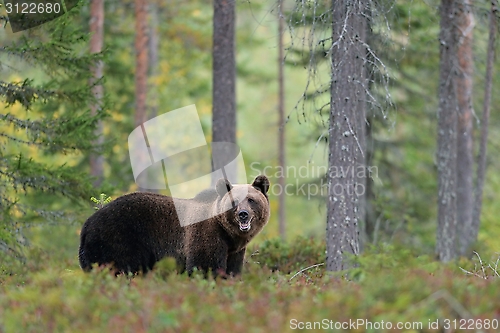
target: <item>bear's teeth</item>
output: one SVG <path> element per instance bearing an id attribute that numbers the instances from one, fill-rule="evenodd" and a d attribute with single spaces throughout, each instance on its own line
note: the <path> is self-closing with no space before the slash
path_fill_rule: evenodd
<path id="1" fill-rule="evenodd" d="M 250 223 L 240 223 L 240 225 L 239 226 L 241 231 L 246 231 L 250 229 Z"/>

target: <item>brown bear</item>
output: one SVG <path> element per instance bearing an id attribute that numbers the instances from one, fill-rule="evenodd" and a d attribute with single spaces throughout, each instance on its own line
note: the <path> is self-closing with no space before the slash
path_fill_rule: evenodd
<path id="1" fill-rule="evenodd" d="M 266 176 L 261 175 L 256 177 L 252 184 L 233 185 L 227 180 L 219 179 L 214 189 L 204 190 L 192 199 L 176 199 L 163 195 L 145 192 L 138 192 L 121 196 L 97 211 L 87 219 L 81 230 L 79 254 L 80 265 L 85 272 L 91 270 L 93 263 L 101 264 L 112 264 L 117 273 L 124 272 L 136 273 L 151 270 L 156 262 L 167 256 L 174 257 L 181 271 L 187 270 L 190 275 L 196 267 L 206 274 L 211 271 L 216 275 L 236 275 L 241 272 L 246 247 L 250 240 L 258 234 L 269 220 L 270 212 L 268 195 L 269 181 Z M 189 216 L 207 216 L 208 218 L 200 222 L 186 224 L 177 217 L 185 213 Z"/>

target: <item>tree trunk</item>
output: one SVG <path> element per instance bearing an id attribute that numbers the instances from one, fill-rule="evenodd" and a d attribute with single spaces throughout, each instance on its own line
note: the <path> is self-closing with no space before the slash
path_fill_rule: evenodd
<path id="1" fill-rule="evenodd" d="M 360 217 L 359 212 L 360 198 L 365 190 L 360 182 L 357 173 L 359 167 L 364 168 L 364 137 L 365 133 L 364 122 L 365 117 L 367 81 L 365 60 L 367 56 L 366 43 L 367 13 L 365 0 L 340 0 L 332 1 L 333 19 L 332 73 L 329 138 L 329 165 L 328 180 L 329 190 L 327 206 L 327 228 L 326 232 L 327 250 L 326 266 L 329 271 L 340 271 L 350 266 L 345 257 L 350 254 L 358 255 L 359 251 L 359 236 L 358 225 Z"/>
<path id="2" fill-rule="evenodd" d="M 212 128 L 212 142 L 223 142 L 236 143 L 236 112 L 235 108 L 236 104 L 235 86 L 236 76 L 235 53 L 235 1 L 221 0 L 215 0 L 214 5 L 213 28 L 213 105 Z M 218 169 L 227 164 L 228 158 L 235 153 L 229 146 L 222 146 L 220 150 L 215 155 L 219 158 L 214 158 L 214 169 Z M 231 179 L 236 178 L 236 168 L 230 169 L 224 166 L 223 171 L 225 177 Z"/>
<path id="3" fill-rule="evenodd" d="M 472 95 L 473 65 L 472 44 L 474 21 L 470 0 L 458 0 L 456 23 L 453 27 L 457 30 L 458 44 L 457 56 L 459 66 L 456 80 L 458 109 L 457 148 L 457 221 L 459 233 L 459 255 L 465 255 L 468 247 L 468 240 L 471 233 L 473 206 L 473 124 Z"/>
<path id="4" fill-rule="evenodd" d="M 158 66 L 159 60 L 158 56 L 159 48 L 159 33 L 158 35 L 159 24 L 158 13 L 159 7 L 155 1 L 150 4 L 150 10 L 149 10 L 151 22 L 150 25 L 149 48 L 149 77 L 155 76 L 158 72 Z M 151 119 L 157 116 L 159 103 L 158 98 L 158 91 L 157 87 L 151 87 L 150 92 L 149 111 L 149 115 Z"/>
<path id="5" fill-rule="evenodd" d="M 148 57 L 148 47 L 147 24 L 147 0 L 135 0 L 135 27 L 136 31 L 135 42 L 136 62 L 135 77 L 135 96 L 136 100 L 135 121 L 135 127 L 139 126 L 147 120 L 146 106 L 147 92 Z"/>
<path id="6" fill-rule="evenodd" d="M 359 158 L 364 162 L 363 167 L 365 172 L 360 174 L 358 178 L 359 183 L 364 190 L 359 199 L 359 231 L 360 229 L 359 244 L 360 251 L 361 253 L 370 241 L 375 241 L 374 236 L 375 226 L 377 219 L 372 203 L 375 199 L 373 178 L 376 174 L 371 174 L 371 169 L 368 169 L 371 165 L 374 153 L 373 143 L 372 124 L 375 117 L 372 109 L 368 109 L 360 114 L 359 121 L 360 130 L 364 131 L 362 136 L 363 140 L 360 143 L 363 149 L 364 155 Z M 371 91 L 376 79 L 376 73 L 379 71 L 375 65 L 378 61 L 375 54 L 368 53 L 365 72 L 367 73 L 367 91 Z M 372 27 L 374 23 L 372 19 L 372 12 L 374 8 L 368 5 L 366 9 L 367 24 L 365 41 L 370 47 L 371 41 L 377 38 L 373 31 Z"/>
<path id="7" fill-rule="evenodd" d="M 456 189 L 457 175 L 457 121 L 458 117 L 456 92 L 455 88 L 454 69 L 457 65 L 457 41 L 455 35 L 455 30 L 453 26 L 455 22 L 455 8 L 456 2 L 452 0 L 442 0 L 440 11 L 441 20 L 440 35 L 440 77 L 438 123 L 438 143 L 437 158 L 438 180 L 438 222 L 436 251 L 439 259 L 446 262 L 455 259 L 457 255 L 456 247 L 457 211 Z"/>
<path id="8" fill-rule="evenodd" d="M 92 0 L 90 4 L 90 20 L 89 25 L 90 35 L 90 54 L 102 52 L 103 45 L 104 23 L 104 0 Z M 95 115 L 101 110 L 103 94 L 103 87 L 99 80 L 102 79 L 103 73 L 103 62 L 99 60 L 91 69 L 92 76 L 90 80 L 91 90 L 94 100 L 90 107 L 92 115 Z M 103 158 L 101 154 L 90 153 L 90 167 L 91 175 L 97 178 L 95 182 L 93 186 L 97 187 L 101 184 L 103 176 Z M 95 132 L 97 139 L 95 144 L 100 146 L 103 142 L 103 125 L 101 121 L 99 121 Z"/>
<path id="9" fill-rule="evenodd" d="M 481 132 L 477 173 L 477 180 L 475 192 L 475 204 L 470 237 L 467 242 L 467 251 L 477 239 L 480 224 L 483 190 L 486 171 L 486 157 L 488 134 L 489 117 L 490 113 L 493 70 L 493 67 L 495 55 L 495 44 L 497 24 L 497 20 L 496 16 L 498 12 L 498 5 L 496 0 L 492 0 L 491 3 L 489 38 L 487 56 L 487 62 L 485 84 L 485 92 L 483 104 L 483 110 L 481 124 Z"/>
<path id="10" fill-rule="evenodd" d="M 279 88 L 278 99 L 278 112 L 279 116 L 278 125 L 278 165 L 283 171 L 285 168 L 285 120 L 284 111 L 285 107 L 284 94 L 284 68 L 283 35 L 284 31 L 283 26 L 282 0 L 279 0 L 278 7 L 278 84 Z M 282 239 L 286 239 L 285 212 L 285 177 L 285 173 L 282 173 L 282 176 L 278 178 L 279 187 L 280 189 L 278 214 L 279 228 L 279 232 Z"/>

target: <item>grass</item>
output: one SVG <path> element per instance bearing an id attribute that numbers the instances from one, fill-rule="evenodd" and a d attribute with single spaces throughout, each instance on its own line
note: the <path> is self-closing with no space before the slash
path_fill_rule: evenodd
<path id="1" fill-rule="evenodd" d="M 88 274 L 81 271 L 74 257 L 62 258 L 35 248 L 29 251 L 26 263 L 3 261 L 0 272 L 0 332 L 283 332 L 311 328 L 327 328 L 331 331 L 370 332 L 442 332 L 446 324 L 459 326 L 461 319 L 470 320 L 473 325 L 491 326 L 485 332 L 495 332 L 500 315 L 500 290 L 495 261 L 488 264 L 478 256 L 474 261 L 464 260 L 458 263 L 441 264 L 426 256 L 418 256 L 405 248 L 386 245 L 371 249 L 354 260 L 356 267 L 346 272 L 349 279 L 342 275 L 327 273 L 324 266 L 324 243 L 299 237 L 293 244 L 283 243 L 277 240 L 267 241 L 250 248 L 242 277 L 230 279 L 203 279 L 200 273 L 190 278 L 183 274 L 177 274 L 171 260 L 162 261 L 151 274 L 131 278 L 126 276 L 115 277 L 106 269 L 97 269 Z M 395 329 L 398 322 L 417 329 Z"/>

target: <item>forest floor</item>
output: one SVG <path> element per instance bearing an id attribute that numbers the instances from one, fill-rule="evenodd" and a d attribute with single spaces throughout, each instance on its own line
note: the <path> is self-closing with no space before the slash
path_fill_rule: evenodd
<path id="1" fill-rule="evenodd" d="M 285 243 L 278 240 L 265 241 L 248 249 L 246 262 L 242 276 L 228 279 L 204 279 L 200 273 L 190 277 L 177 273 L 172 260 L 161 261 L 152 272 L 144 276 L 115 276 L 106 269 L 95 269 L 90 273 L 85 273 L 79 268 L 75 253 L 68 255 L 63 245 L 61 251 L 32 247 L 26 254 L 26 261 L 4 260 L 0 265 L 0 332 L 276 332 L 297 331 L 380 332 L 493 332 L 499 331 L 500 309 L 500 281 L 495 262 L 478 258 L 446 264 L 442 264 L 427 256 L 419 256 L 402 247 L 385 245 L 370 249 L 352 261 L 355 267 L 340 274 L 327 273 L 324 264 L 324 243 L 313 239 L 298 238 L 292 243 Z"/>

